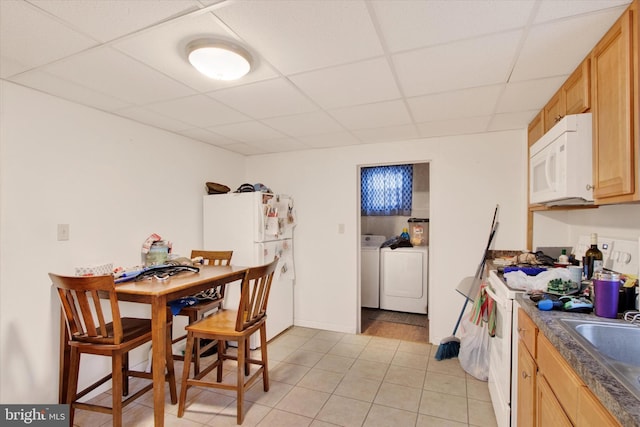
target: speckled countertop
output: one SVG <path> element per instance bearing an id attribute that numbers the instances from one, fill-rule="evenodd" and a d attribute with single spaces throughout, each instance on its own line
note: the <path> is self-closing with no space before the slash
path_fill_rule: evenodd
<path id="1" fill-rule="evenodd" d="M 535 323 L 539 329 L 550 341 L 582 380 L 609 411 L 625 427 L 636 426 L 640 427 L 640 401 L 624 386 L 616 379 L 570 335 L 559 322 L 560 318 L 572 318 L 584 320 L 626 323 L 622 320 L 600 318 L 592 314 L 569 313 L 560 311 L 540 311 L 526 294 L 517 294 L 516 301 Z"/>

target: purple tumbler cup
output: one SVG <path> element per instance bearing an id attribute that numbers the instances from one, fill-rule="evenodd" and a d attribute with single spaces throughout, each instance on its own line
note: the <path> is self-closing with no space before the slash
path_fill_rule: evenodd
<path id="1" fill-rule="evenodd" d="M 599 271 L 594 274 L 593 284 L 594 282 L 595 305 L 594 303 L 596 316 L 608 318 L 617 318 L 620 283 L 620 275 L 616 273 L 610 272 Z"/>

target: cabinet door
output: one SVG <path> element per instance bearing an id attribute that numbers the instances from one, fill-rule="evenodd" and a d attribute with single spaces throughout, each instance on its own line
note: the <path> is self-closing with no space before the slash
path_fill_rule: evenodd
<path id="1" fill-rule="evenodd" d="M 549 101 L 545 106 L 543 111 L 544 113 L 544 125 L 545 133 L 549 130 L 566 115 L 566 109 L 564 93 L 561 87 L 556 93 Z"/>
<path id="2" fill-rule="evenodd" d="M 586 58 L 578 67 L 566 81 L 562 88 L 564 94 L 566 106 L 566 115 L 584 113 L 590 109 L 590 59 Z"/>
<path id="3" fill-rule="evenodd" d="M 634 85 L 633 78 L 632 27 L 634 16 L 627 10 L 591 52 L 592 74 L 594 150 L 593 158 L 594 197 L 599 203 L 598 199 L 629 195 L 635 193 L 634 148 L 632 105 L 633 100 L 632 89 Z"/>
<path id="4" fill-rule="evenodd" d="M 576 425 L 580 427 L 592 427 L 615 426 L 620 426 L 620 424 L 603 406 L 594 394 L 585 386 L 581 388 L 579 395 L 579 400 L 578 415 Z"/>
<path id="5" fill-rule="evenodd" d="M 558 427 L 570 427 L 573 425 L 562 409 L 545 378 L 544 375 L 537 374 L 536 383 L 536 399 L 537 403 L 536 420 L 536 425 L 540 427 L 547 427 L 551 426 Z"/>
<path id="6" fill-rule="evenodd" d="M 533 359 L 527 350 L 522 340 L 518 340 L 518 382 L 517 405 L 517 427 L 532 427 L 536 425 L 536 366 Z"/>
<path id="7" fill-rule="evenodd" d="M 539 139 L 543 136 L 545 132 L 544 128 L 543 117 L 543 110 L 536 115 L 536 116 L 530 123 L 528 126 L 528 145 L 529 147 L 535 143 Z"/>

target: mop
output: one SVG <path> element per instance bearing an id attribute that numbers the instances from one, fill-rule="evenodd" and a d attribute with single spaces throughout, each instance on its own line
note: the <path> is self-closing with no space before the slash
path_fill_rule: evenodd
<path id="1" fill-rule="evenodd" d="M 455 336 L 468 303 L 470 299 L 468 295 L 472 295 L 471 291 L 468 291 L 466 297 L 453 331 L 452 335 L 443 339 L 438 347 L 435 357 L 436 360 L 440 361 L 444 359 L 450 359 L 458 356 L 460 348 L 460 339 Z M 475 289 L 477 290 L 482 279 L 483 270 L 486 260 L 488 251 L 498 226 L 496 219 L 498 208 L 496 204 L 489 239 L 480 264 L 474 277 L 466 277 L 457 288 L 461 288 L 464 282 L 471 282 L 469 289 Z"/>

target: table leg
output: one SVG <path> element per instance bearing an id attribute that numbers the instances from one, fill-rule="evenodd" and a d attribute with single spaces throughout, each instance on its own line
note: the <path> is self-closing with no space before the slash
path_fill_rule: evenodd
<path id="1" fill-rule="evenodd" d="M 166 340 L 166 297 L 162 296 L 153 298 L 152 305 L 152 371 L 154 387 L 153 386 L 154 400 L 154 422 L 155 427 L 164 427 L 164 410 L 165 398 L 164 394 L 165 386 L 166 354 L 165 356 Z"/>
<path id="2" fill-rule="evenodd" d="M 62 404 L 66 403 L 69 376 L 70 356 L 70 348 L 68 344 L 68 333 L 66 320 L 63 312 L 61 308 L 60 315 L 60 356 L 59 379 L 59 398 L 58 402 Z"/>

